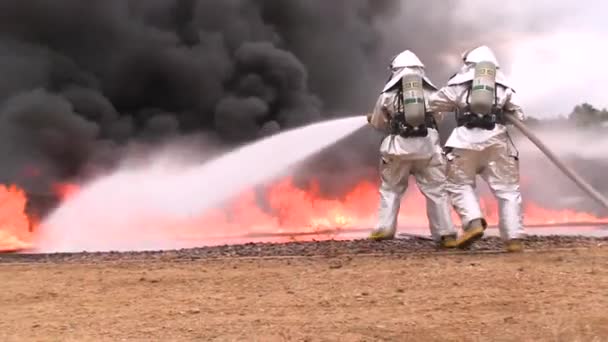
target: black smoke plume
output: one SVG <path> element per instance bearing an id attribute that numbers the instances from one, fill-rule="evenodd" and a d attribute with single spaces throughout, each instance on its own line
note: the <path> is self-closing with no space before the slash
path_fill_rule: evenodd
<path id="1" fill-rule="evenodd" d="M 112 167 L 132 144 L 151 144 L 179 135 L 198 134 L 228 146 L 244 143 L 286 129 L 335 116 L 361 114 L 373 101 L 387 62 L 382 49 L 381 24 L 395 12 L 399 2 L 395 0 L 221 0 L 115 0 L 93 1 L 69 0 L 34 0 L 21 2 L 0 0 L 0 183 L 21 185 L 31 194 L 50 194 L 54 183 L 86 176 Z"/>

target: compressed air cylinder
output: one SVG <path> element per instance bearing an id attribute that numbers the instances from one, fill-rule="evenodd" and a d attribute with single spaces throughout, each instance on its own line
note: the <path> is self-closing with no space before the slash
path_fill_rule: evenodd
<path id="1" fill-rule="evenodd" d="M 402 79 L 402 87 L 405 121 L 410 125 L 415 127 L 425 123 L 425 102 L 422 76 L 415 74 L 404 75 Z"/>
<path id="2" fill-rule="evenodd" d="M 470 103 L 472 112 L 478 114 L 490 114 L 495 100 L 496 74 L 496 67 L 494 63 L 490 62 L 481 62 L 476 64 L 473 82 L 471 90 L 471 96 Z"/>

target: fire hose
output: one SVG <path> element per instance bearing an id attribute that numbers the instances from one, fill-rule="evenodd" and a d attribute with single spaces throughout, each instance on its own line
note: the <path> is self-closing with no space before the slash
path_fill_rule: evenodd
<path id="1" fill-rule="evenodd" d="M 552 161 L 556 166 L 585 192 L 596 201 L 605 208 L 608 209 L 608 200 L 600 193 L 596 190 L 573 170 L 560 161 L 554 153 L 541 141 L 534 134 L 523 122 L 510 114 L 505 114 L 506 119 L 515 126 L 533 143 L 544 153 L 546 157 Z"/>

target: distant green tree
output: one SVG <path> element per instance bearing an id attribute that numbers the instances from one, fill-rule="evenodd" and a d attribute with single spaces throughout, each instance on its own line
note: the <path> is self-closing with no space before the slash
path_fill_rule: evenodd
<path id="1" fill-rule="evenodd" d="M 582 103 L 584 104 L 577 105 L 569 116 L 569 120 L 578 126 L 585 127 L 589 126 L 596 125 L 604 121 L 608 121 L 608 113 L 606 109 L 600 110 L 587 103 Z"/>

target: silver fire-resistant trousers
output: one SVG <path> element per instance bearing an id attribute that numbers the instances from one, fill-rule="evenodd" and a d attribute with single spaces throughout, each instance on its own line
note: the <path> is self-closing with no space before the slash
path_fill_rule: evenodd
<path id="1" fill-rule="evenodd" d="M 480 151 L 467 149 L 453 149 L 448 155 L 448 184 L 447 189 L 451 197 L 452 204 L 459 215 L 465 228 L 472 220 L 483 218 L 478 199 L 475 192 L 476 184 L 476 175 L 479 174 L 487 184 L 498 201 L 499 209 L 499 227 L 502 238 L 506 240 L 521 238 L 524 233 L 521 206 L 522 201 L 519 183 L 519 164 L 517 154 L 512 152 L 511 146 L 507 139 L 498 139 L 495 143 Z"/>
<path id="2" fill-rule="evenodd" d="M 453 235 L 457 234 L 450 216 L 450 208 L 449 197 L 446 191 L 446 162 L 444 157 L 440 152 L 436 152 L 431 159 L 414 160 L 401 159 L 397 157 L 381 156 L 380 165 L 381 185 L 379 191 L 380 195 L 379 218 L 377 229 L 395 233 L 402 198 L 408 186 L 408 179 L 411 174 L 415 176 L 418 187 L 426 199 L 426 211 L 432 236 L 438 242 L 442 236 Z"/>

